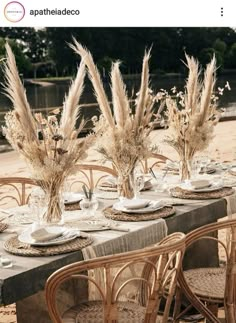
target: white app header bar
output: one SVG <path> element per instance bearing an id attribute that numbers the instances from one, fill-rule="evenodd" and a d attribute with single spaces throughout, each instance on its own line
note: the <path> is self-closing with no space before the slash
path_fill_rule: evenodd
<path id="1" fill-rule="evenodd" d="M 104 27 L 102 26 L 115 27 L 139 27 L 160 27 L 158 26 L 169 27 L 181 26 L 204 27 L 223 27 L 225 26 L 232 27 L 236 26 L 236 0 L 177 0 L 158 0 L 147 0 L 143 1 L 127 0 L 121 0 L 117 1 L 111 0 L 83 0 L 79 1 L 69 0 L 65 1 L 45 0 L 36 1 L 22 0 L 16 1 L 1 1 L 0 6 L 0 26 L 39 27 L 45 26 L 66 27 Z"/>

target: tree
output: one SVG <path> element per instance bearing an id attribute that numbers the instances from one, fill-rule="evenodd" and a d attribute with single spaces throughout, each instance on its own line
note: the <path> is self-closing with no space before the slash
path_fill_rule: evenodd
<path id="1" fill-rule="evenodd" d="M 10 39 L 9 38 L 8 42 L 11 47 L 13 51 L 15 56 L 18 69 L 20 74 L 27 76 L 29 72 L 30 74 L 31 68 L 31 63 L 29 59 L 24 52 L 21 43 L 20 45 L 17 41 Z M 6 39 L 2 38 L 0 38 L 0 58 L 3 59 L 5 58 L 5 49 Z"/>
<path id="2" fill-rule="evenodd" d="M 229 51 L 227 58 L 227 67 L 234 68 L 236 68 L 236 42 L 234 43 L 233 43 Z"/>

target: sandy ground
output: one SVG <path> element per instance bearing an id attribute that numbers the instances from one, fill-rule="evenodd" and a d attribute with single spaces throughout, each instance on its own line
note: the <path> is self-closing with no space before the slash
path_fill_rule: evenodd
<path id="1" fill-rule="evenodd" d="M 209 155 L 213 158 L 216 158 L 223 161 L 228 160 L 234 160 L 236 164 L 236 120 L 234 121 L 229 121 L 221 122 L 216 126 L 215 133 L 215 137 L 208 150 Z M 0 154 L 0 177 L 13 176 L 29 176 L 28 168 L 26 164 L 19 156 L 16 152 L 13 151 Z M 168 131 L 169 130 L 157 130 L 152 133 L 153 142 L 158 145 L 161 153 L 171 158 L 171 159 L 175 159 L 177 156 L 174 150 L 162 143 L 163 138 L 164 138 Z M 0 323 L 14 323 L 16 322 L 14 305 L 6 308 L 2 307 L 0 310 Z M 86 162 L 89 163 L 98 161 L 98 155 L 94 150 L 90 150 Z"/>
<path id="2" fill-rule="evenodd" d="M 236 160 L 236 120 L 232 121 L 219 122 L 215 129 L 215 136 L 208 150 L 209 154 L 212 158 L 217 158 L 223 160 Z M 13 176 L 29 176 L 28 168 L 26 164 L 20 157 L 17 152 L 12 151 L 0 154 L 0 177 Z M 177 159 L 177 154 L 173 149 L 162 142 L 168 132 L 168 128 L 167 130 L 155 130 L 152 135 L 153 143 L 157 144 L 162 154 L 167 156 L 173 159 Z M 91 149 L 88 154 L 86 161 L 88 163 L 97 161 L 99 157 L 95 150 Z"/>

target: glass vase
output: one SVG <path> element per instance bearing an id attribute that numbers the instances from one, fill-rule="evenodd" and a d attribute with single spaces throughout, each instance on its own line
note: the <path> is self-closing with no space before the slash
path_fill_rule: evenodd
<path id="1" fill-rule="evenodd" d="M 128 175 L 126 176 L 118 175 L 118 182 L 117 187 L 118 195 L 120 200 L 125 199 L 123 198 L 132 199 L 134 196 L 134 171 L 133 171 Z"/>
<path id="2" fill-rule="evenodd" d="M 40 224 L 50 225 L 57 224 L 62 224 L 64 223 L 64 219 L 63 215 L 64 211 L 64 196 L 61 187 L 57 187 L 56 185 L 50 185 L 50 187 L 43 187 L 45 194 L 45 202 L 47 206 L 45 213 L 41 215 L 40 220 Z"/>
<path id="3" fill-rule="evenodd" d="M 187 159 L 184 159 L 180 161 L 179 170 L 181 182 L 186 180 L 190 180 L 191 178 L 191 160 Z"/>

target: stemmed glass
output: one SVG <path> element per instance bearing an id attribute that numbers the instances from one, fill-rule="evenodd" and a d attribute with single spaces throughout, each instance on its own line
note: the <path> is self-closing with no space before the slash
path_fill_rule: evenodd
<path id="1" fill-rule="evenodd" d="M 40 187 L 33 189 L 29 197 L 28 204 L 30 211 L 31 209 L 32 215 L 36 215 L 38 224 L 42 224 L 43 222 L 43 216 L 47 210 L 47 197 L 45 193 Z"/>
<path id="2" fill-rule="evenodd" d="M 144 183 L 145 183 L 143 174 L 137 173 L 135 173 L 134 176 L 134 197 L 136 200 L 139 196 L 140 191 L 144 188 Z"/>
<path id="3" fill-rule="evenodd" d="M 202 166 L 201 162 L 201 158 L 200 157 L 196 157 L 194 158 L 193 159 L 191 165 L 191 177 L 194 178 L 198 177 L 199 174 Z"/>
<path id="4" fill-rule="evenodd" d="M 200 162 L 202 171 L 203 174 L 207 172 L 207 166 L 210 162 L 211 160 L 209 156 L 207 155 L 202 155 L 198 158 L 200 158 Z"/>

